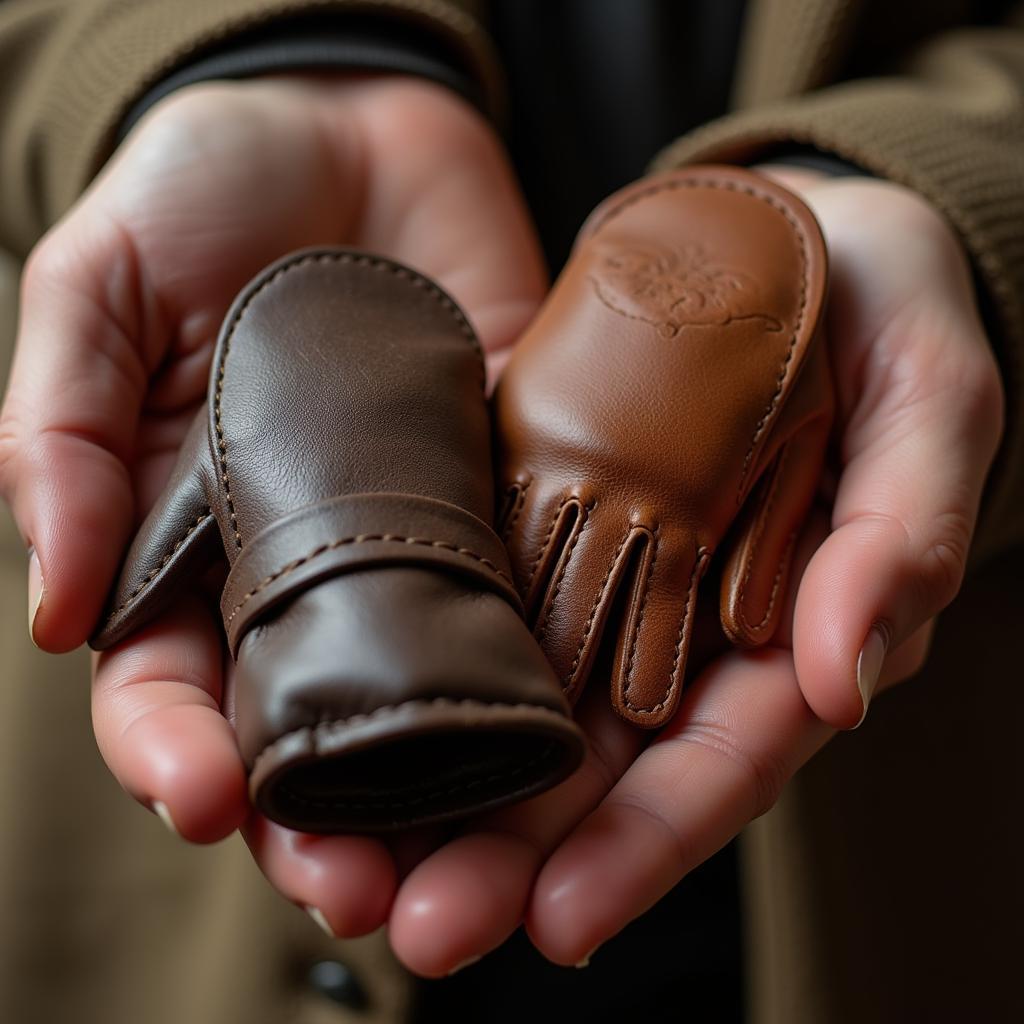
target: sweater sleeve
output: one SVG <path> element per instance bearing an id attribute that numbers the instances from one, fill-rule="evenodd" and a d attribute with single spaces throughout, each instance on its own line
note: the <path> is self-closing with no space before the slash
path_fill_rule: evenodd
<path id="1" fill-rule="evenodd" d="M 972 261 L 979 289 L 979 303 L 1002 370 L 1008 413 L 1005 438 L 989 480 L 975 543 L 975 562 L 1009 545 L 1024 542 L 1024 309 L 1024 32 L 1008 28 L 962 29 L 935 38 L 918 50 L 891 76 L 851 81 L 725 116 L 685 136 L 664 150 L 655 161 L 655 170 L 696 162 L 755 162 L 798 145 L 812 147 L 916 190 L 940 210 L 958 233 Z"/>
<path id="2" fill-rule="evenodd" d="M 386 35 L 390 25 L 403 38 L 418 34 L 436 65 L 445 64 L 474 85 L 492 112 L 500 102 L 500 85 L 489 41 L 468 9 L 468 0 L 173 0 L 9 0 L 0 6 L 0 246 L 22 254 L 75 201 L 115 147 L 119 130 L 146 95 L 189 65 L 220 54 L 233 39 L 257 39 L 281 25 L 296 26 L 303 19 L 330 20 L 336 40 L 348 24 L 359 25 L 356 35 L 365 38 L 368 23 L 378 35 Z"/>

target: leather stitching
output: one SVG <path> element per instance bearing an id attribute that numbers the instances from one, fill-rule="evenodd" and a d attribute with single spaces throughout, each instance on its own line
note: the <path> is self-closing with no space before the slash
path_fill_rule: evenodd
<path id="1" fill-rule="evenodd" d="M 696 580 L 709 555 L 708 549 L 700 546 L 689 580 L 680 627 L 669 677 L 669 683 L 664 697 L 659 703 L 649 708 L 635 707 L 626 696 L 625 705 L 628 710 L 637 715 L 654 715 L 670 704 L 680 681 L 677 677 L 677 670 L 682 654 L 682 649 L 689 617 L 691 600 Z"/>
<path id="2" fill-rule="evenodd" d="M 326 553 L 344 546 L 350 546 L 363 543 L 384 542 L 396 542 L 416 546 L 424 546 L 446 550 L 468 557 L 480 563 L 510 585 L 514 586 L 509 576 L 488 559 L 470 550 L 445 541 L 432 540 L 427 538 L 408 537 L 394 534 L 362 534 L 344 537 L 320 545 L 305 555 L 288 563 L 280 569 L 269 575 L 243 596 L 224 621 L 226 627 L 255 596 L 273 583 Z"/>
<path id="3" fill-rule="evenodd" d="M 745 593 L 752 574 L 756 550 L 762 538 L 773 507 L 779 492 L 783 469 L 791 449 L 788 445 L 781 452 L 774 472 L 768 497 L 760 512 L 756 533 L 751 543 L 744 567 L 744 572 L 739 589 L 737 603 L 738 617 L 747 631 L 754 633 L 762 631 L 770 620 L 775 604 L 783 570 L 796 536 L 796 531 L 791 535 L 781 559 L 775 575 L 768 605 L 764 617 L 756 624 L 750 624 L 747 620 L 744 608 Z"/>
<path id="4" fill-rule="evenodd" d="M 503 542 L 507 542 L 517 522 L 525 504 L 526 496 L 533 481 L 531 477 L 524 483 L 515 483 L 508 488 L 508 493 L 518 488 L 518 493 L 502 531 L 501 538 Z"/>
<path id="5" fill-rule="evenodd" d="M 230 489 L 227 456 L 227 447 L 222 427 L 222 398 L 226 372 L 226 363 L 234 334 L 245 314 L 258 296 L 290 271 L 311 264 L 336 263 L 367 267 L 380 271 L 386 271 L 426 292 L 451 314 L 461 332 L 470 342 L 479 362 L 481 391 L 485 385 L 485 367 L 482 349 L 471 326 L 459 307 L 435 284 L 414 271 L 379 258 L 347 252 L 333 252 L 301 255 L 281 265 L 255 288 L 238 310 L 226 330 L 218 362 L 214 400 L 215 426 L 221 471 L 221 480 L 237 548 L 241 549 L 243 545 Z"/>
<path id="6" fill-rule="evenodd" d="M 124 600 L 114 611 L 110 613 L 110 617 L 117 615 L 136 599 L 153 581 L 165 567 L 170 560 L 192 534 L 213 515 L 209 507 L 204 514 L 200 514 L 186 532 L 163 557 L 157 566 L 151 570 L 143 580 Z"/>
<path id="7" fill-rule="evenodd" d="M 740 614 L 744 627 L 750 632 L 755 633 L 763 631 L 771 619 L 775 604 L 780 591 L 780 583 L 785 570 L 789 563 L 791 554 L 797 537 L 797 533 L 795 530 L 791 535 L 781 557 L 774 577 L 768 605 L 764 616 L 758 624 L 748 624 L 741 608 Z"/>
<path id="8" fill-rule="evenodd" d="M 564 499 L 557 508 L 535 558 L 529 570 L 524 587 L 524 595 L 529 595 L 536 575 L 542 561 L 547 551 L 548 546 L 563 511 L 569 504 L 580 499 L 570 495 Z"/>
<path id="9" fill-rule="evenodd" d="M 617 206 L 609 210 L 593 227 L 590 235 L 595 235 L 606 224 L 634 204 L 664 191 L 686 188 L 710 188 L 742 193 L 765 202 L 783 216 L 793 229 L 799 241 L 801 253 L 801 287 L 797 317 L 787 351 L 780 368 L 776 389 L 757 423 L 745 456 L 736 500 L 737 504 L 741 503 L 756 444 L 764 433 L 781 397 L 806 314 L 809 277 L 809 249 L 806 233 L 787 207 L 774 196 L 748 185 L 705 178 L 687 178 L 682 180 L 675 179 L 645 188 L 627 197 Z"/>
<path id="10" fill-rule="evenodd" d="M 623 538 L 611 560 L 609 567 L 601 583 L 597 594 L 584 627 L 584 631 L 568 674 L 565 678 L 562 685 L 563 692 L 568 692 L 571 688 L 586 645 L 590 637 L 598 610 L 601 604 L 613 573 L 622 552 L 632 533 L 628 533 Z"/>
<path id="11" fill-rule="evenodd" d="M 590 513 L 596 505 L 596 501 L 593 505 L 581 505 L 580 519 L 575 523 L 573 535 L 567 548 L 557 575 L 550 597 L 546 602 L 542 617 L 534 627 L 534 634 L 538 642 L 542 643 L 556 599 L 559 593 L 573 553 L 579 540 L 590 521 Z"/>
<path id="12" fill-rule="evenodd" d="M 632 680 L 632 676 L 635 663 L 634 658 L 650 593 L 653 588 L 654 572 L 655 565 L 659 550 L 659 540 L 660 524 L 656 524 L 653 531 L 653 545 L 654 549 L 647 577 L 647 582 L 638 615 L 637 623 L 631 641 L 625 676 L 624 694 L 628 693 Z M 629 708 L 628 698 L 625 699 Z"/>

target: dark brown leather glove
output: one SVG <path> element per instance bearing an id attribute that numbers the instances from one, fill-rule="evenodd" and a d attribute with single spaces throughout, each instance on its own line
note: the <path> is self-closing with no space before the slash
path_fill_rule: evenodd
<path id="1" fill-rule="evenodd" d="M 767 642 L 777 625 L 793 542 L 818 484 L 833 406 L 821 328 L 826 282 L 826 254 L 818 225 L 800 200 L 760 176 L 731 167 L 696 167 L 639 182 L 614 195 L 593 212 L 547 302 L 515 351 L 495 393 L 499 478 L 509 490 L 504 534 L 529 620 L 571 699 L 597 665 L 610 682 L 614 706 L 622 717 L 641 726 L 660 727 L 675 711 L 686 666 L 699 582 L 726 537 L 722 569 L 721 623 L 732 642 L 750 646 Z"/>
<path id="2" fill-rule="evenodd" d="M 92 643 L 107 648 L 153 617 L 218 558 L 231 564 L 221 606 L 235 672 L 236 727 L 255 805 L 277 822 L 306 831 L 374 830 L 446 819 L 521 798 L 551 786 L 576 768 L 584 748 L 556 679 L 523 621 L 504 549 L 491 528 L 493 488 L 482 353 L 467 320 L 447 295 L 419 274 L 387 260 L 338 249 L 297 253 L 269 267 L 241 293 L 227 317 L 214 355 L 209 400 L 185 443 L 173 477 L 134 541 L 113 594 L 111 613 Z"/>

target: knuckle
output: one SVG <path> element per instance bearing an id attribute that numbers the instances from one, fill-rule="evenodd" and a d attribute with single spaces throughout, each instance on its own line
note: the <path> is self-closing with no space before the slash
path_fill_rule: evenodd
<path id="1" fill-rule="evenodd" d="M 978 437 L 980 443 L 984 445 L 990 457 L 994 455 L 1002 436 L 1005 416 L 1005 394 L 999 370 L 994 358 L 987 349 L 974 358 L 969 360 L 963 368 L 960 380 L 963 413 L 968 429 Z"/>
<path id="2" fill-rule="evenodd" d="M 69 261 L 66 246 L 62 244 L 63 232 L 59 226 L 44 236 L 30 252 L 25 264 L 22 277 L 22 293 L 27 296 L 36 293 L 41 289 L 63 278 L 67 271 Z"/>
<path id="3" fill-rule="evenodd" d="M 611 806 L 633 813 L 653 825 L 656 832 L 661 832 L 673 857 L 676 876 L 681 877 L 701 861 L 692 839 L 687 836 L 684 830 L 676 826 L 659 808 L 637 794 L 630 796 L 620 796 L 609 802 Z"/>
<path id="4" fill-rule="evenodd" d="M 957 596 L 963 580 L 973 531 L 972 517 L 960 512 L 948 512 L 936 518 L 934 531 L 920 558 L 918 573 L 926 607 L 937 611 L 947 606 Z"/>
<path id="5" fill-rule="evenodd" d="M 767 812 L 775 805 L 791 775 L 791 770 L 785 760 L 768 750 L 749 750 L 739 743 L 729 728 L 718 723 L 694 721 L 677 737 L 684 742 L 697 745 L 721 758 L 743 778 L 745 791 L 750 794 L 749 820 L 753 820 Z"/>
<path id="6" fill-rule="evenodd" d="M 5 412 L 0 415 L 0 496 L 9 501 L 13 491 L 16 464 L 20 448 L 20 443 L 17 429 L 11 417 Z"/>

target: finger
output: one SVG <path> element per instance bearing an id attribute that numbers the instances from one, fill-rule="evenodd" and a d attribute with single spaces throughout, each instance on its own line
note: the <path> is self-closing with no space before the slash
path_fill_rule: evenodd
<path id="1" fill-rule="evenodd" d="M 257 863 L 271 884 L 286 897 L 304 908 L 323 930 L 336 937 L 354 937 L 367 934 L 384 924 L 398 883 L 394 860 L 384 843 L 372 837 L 315 835 L 291 831 L 254 812 L 242 828 L 242 834 Z"/>
<path id="2" fill-rule="evenodd" d="M 569 780 L 544 795 L 486 817 L 417 866 L 400 889 L 390 920 L 389 933 L 396 955 L 412 972 L 429 977 L 441 977 L 499 946 L 520 925 L 533 882 L 547 854 L 576 823 L 593 808 L 627 768 L 645 740 L 645 735 L 626 725 L 611 712 L 604 687 L 595 687 L 580 709 L 579 718 L 590 740 L 584 764 Z"/>
<path id="3" fill-rule="evenodd" d="M 831 533 L 811 561 L 800 584 L 795 611 L 794 652 L 798 675 L 808 703 L 822 719 L 837 727 L 852 727 L 862 720 L 881 671 L 887 649 L 897 646 L 954 598 L 962 580 L 982 489 L 998 436 L 990 412 L 980 413 L 966 388 L 956 395 L 942 389 L 900 411 L 882 410 L 876 413 L 888 428 L 849 458 L 839 482 Z"/>
<path id="4" fill-rule="evenodd" d="M 634 584 L 640 566 L 644 565 L 650 535 L 645 531 L 632 531 L 612 517 L 601 516 L 594 505 L 583 506 L 576 503 L 567 507 L 580 509 L 568 530 L 557 526 L 552 537 L 565 542 L 550 561 L 550 577 L 539 601 L 539 611 L 534 624 L 534 634 L 570 700 L 576 700 L 595 664 L 606 626 L 614 610 L 617 591 Z M 542 565 L 540 575 L 549 576 L 548 566 Z"/>
<path id="5" fill-rule="evenodd" d="M 534 627 L 542 613 L 544 604 L 550 595 L 553 579 L 570 555 L 589 519 L 594 502 L 585 495 L 562 493 L 539 480 L 525 478 L 509 484 L 506 497 L 507 508 L 501 530 L 508 551 L 517 589 L 522 596 L 528 623 Z"/>
<path id="6" fill-rule="evenodd" d="M 672 717 L 679 702 L 690 649 L 698 587 L 710 554 L 687 533 L 660 526 L 646 534 L 644 546 L 631 552 L 631 568 L 625 572 L 610 624 L 611 636 L 605 639 L 611 652 L 613 705 L 621 717 L 644 728 L 660 727 Z"/>
<path id="7" fill-rule="evenodd" d="M 180 454 L 177 468 L 165 489 L 157 498 L 126 556 L 102 623 L 89 640 L 95 649 L 105 648 L 152 619 L 172 603 L 177 593 L 194 585 L 205 569 L 223 562 L 223 548 L 202 476 L 197 472 L 209 443 L 205 414 L 201 413 L 194 421 Z"/>
<path id="8" fill-rule="evenodd" d="M 977 314 L 970 272 L 961 247 L 945 222 L 925 200 L 892 184 L 865 183 L 825 189 L 813 199 L 830 241 L 834 274 L 828 321 L 837 392 L 843 420 L 842 457 L 831 535 L 810 566 L 797 598 L 795 658 L 804 694 L 815 711 L 837 726 L 851 727 L 861 719 L 887 648 L 893 649 L 951 600 L 959 588 L 983 483 L 1000 438 L 1003 398 L 999 373 Z M 867 204 L 886 213 L 883 219 L 862 217 Z"/>
<path id="9" fill-rule="evenodd" d="M 110 770 L 129 793 L 146 806 L 156 810 L 184 839 L 199 843 L 216 841 L 232 833 L 249 814 L 245 774 L 233 731 L 221 712 L 222 665 L 221 630 L 204 604 L 196 600 L 183 605 L 123 643 L 98 656 L 95 665 L 92 699 L 93 724 L 99 749 Z"/>
<path id="10" fill-rule="evenodd" d="M 716 662 L 687 693 L 676 716 L 662 736 L 643 753 L 604 800 L 551 855 L 537 879 L 526 916 L 527 931 L 540 952 L 558 964 L 581 963 L 600 945 L 658 900 L 686 874 L 730 840 L 749 821 L 769 808 L 792 773 L 824 743 L 830 731 L 813 717 L 801 695 L 788 653 L 768 648 L 752 653 L 735 652 Z"/>
<path id="11" fill-rule="evenodd" d="M 25 271 L 17 348 L 0 426 L 0 488 L 12 507 L 22 537 L 34 548 L 41 574 L 41 598 L 36 604 L 31 633 L 36 644 L 50 651 L 66 651 L 82 643 L 94 625 L 132 523 L 132 496 L 126 467 L 148 374 L 165 332 L 158 312 L 149 301 L 129 247 L 107 224 L 82 213 L 72 217 L 38 248 Z M 152 346 L 148 358 L 142 350 L 142 337 Z"/>

